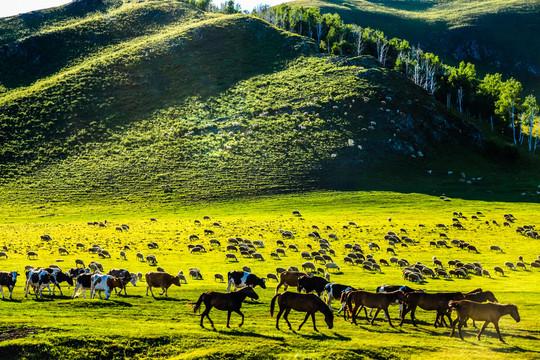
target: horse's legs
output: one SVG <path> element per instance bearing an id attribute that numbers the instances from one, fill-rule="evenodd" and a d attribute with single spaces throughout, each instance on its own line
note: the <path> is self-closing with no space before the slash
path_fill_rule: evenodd
<path id="1" fill-rule="evenodd" d="M 280 330 L 279 329 L 279 320 L 284 311 L 284 309 L 280 307 L 280 309 L 276 317 L 276 329 Z"/>
<path id="2" fill-rule="evenodd" d="M 459 320 L 459 316 L 458 318 L 455 318 L 457 319 L 453 321 L 451 325 L 452 329 L 450 335 L 450 337 L 453 337 L 455 331 L 455 327 Z"/>
<path id="3" fill-rule="evenodd" d="M 315 318 L 314 314 L 316 313 L 312 313 L 311 315 L 313 323 L 314 330 L 317 332 L 319 332 L 317 328 L 316 329 Z"/>
<path id="4" fill-rule="evenodd" d="M 459 338 L 460 336 L 461 340 L 464 340 L 462 333 L 462 330 L 461 330 L 464 323 L 464 321 L 459 321 L 458 326 Z"/>
<path id="5" fill-rule="evenodd" d="M 239 327 L 241 327 L 243 325 L 244 321 L 244 314 L 239 310 L 235 310 L 235 312 L 239 314 L 242 318 L 241 323 L 240 322 Z"/>
<path id="6" fill-rule="evenodd" d="M 303 321 L 300 325 L 298 329 L 299 332 L 301 328 L 307 320 L 310 314 L 309 312 L 306 312 L 306 315 Z"/>
<path id="7" fill-rule="evenodd" d="M 211 324 L 212 327 L 214 327 L 214 325 L 210 317 L 209 318 L 209 313 L 212 307 L 211 305 L 208 305 L 204 304 L 206 305 L 206 309 L 205 310 L 201 315 L 201 319 L 200 326 L 203 327 L 203 320 L 205 316 L 206 316 Z"/>
<path id="8" fill-rule="evenodd" d="M 357 311 L 360 306 L 359 304 L 355 304 L 355 305 L 352 312 L 351 313 L 351 322 L 356 325 L 357 325 L 356 320 Z"/>
<path id="9" fill-rule="evenodd" d="M 387 308 L 383 309 L 383 310 L 388 320 L 390 326 L 393 327 L 394 327 L 392 323 L 391 324 L 391 320 L 389 314 L 388 308 Z"/>
<path id="10" fill-rule="evenodd" d="M 411 312 L 411 320 L 412 318 L 412 310 L 416 308 L 414 307 L 404 307 L 403 312 L 402 310 L 401 317 L 400 325 L 401 327 L 403 323 L 406 315 L 409 312 Z M 414 320 L 413 323 L 414 325 Z"/>
<path id="11" fill-rule="evenodd" d="M 281 282 L 279 283 L 278 284 L 275 291 L 275 295 L 279 294 L 278 293 L 279 288 L 281 287 L 282 283 Z"/>
<path id="12" fill-rule="evenodd" d="M 371 321 L 371 325 L 373 325 L 375 319 L 379 313 L 381 309 L 379 308 L 378 308 L 373 317 Z"/>
<path id="13" fill-rule="evenodd" d="M 490 321 L 486 321 L 483 325 L 481 329 L 477 335 L 477 339 L 480 340 L 480 337 L 482 333 L 486 328 Z"/>
<path id="14" fill-rule="evenodd" d="M 288 319 L 288 316 L 291 310 L 292 309 L 288 307 L 285 311 L 283 316 L 286 321 L 288 325 L 290 330 L 292 330 L 292 326 Z"/>
<path id="15" fill-rule="evenodd" d="M 501 335 L 500 332 L 498 324 L 498 321 L 493 322 L 494 325 L 500 340 L 503 344 L 504 343 L 506 342 L 503 340 Z"/>
<path id="16" fill-rule="evenodd" d="M 227 318 L 227 323 L 226 327 L 229 328 L 230 328 L 229 324 L 231 315 L 231 312 L 233 311 L 229 310 L 228 309 Z"/>

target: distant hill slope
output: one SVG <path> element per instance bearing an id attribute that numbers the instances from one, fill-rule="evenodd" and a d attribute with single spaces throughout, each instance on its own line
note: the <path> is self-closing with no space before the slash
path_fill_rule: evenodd
<path id="1" fill-rule="evenodd" d="M 441 191 L 441 184 L 448 188 L 483 192 L 496 184 L 497 175 L 523 176 L 512 184 L 512 190 L 529 188 L 534 180 L 529 157 L 514 163 L 516 153 L 505 148 L 503 141 L 482 130 L 483 126 L 435 102 L 429 94 L 395 71 L 381 68 L 372 57 L 344 58 L 319 55 L 312 40 L 280 30 L 257 18 L 239 14 L 230 16 L 201 13 L 192 6 L 172 1 L 153 1 L 112 7 L 66 23 L 65 19 L 31 36 L 11 41 L 6 47 L 22 50 L 2 54 L 8 66 L 28 76 L 15 88 L 6 88 L 0 99 L 0 182 L 4 200 L 64 201 L 107 198 L 166 201 L 217 198 L 318 189 L 382 188 L 424 192 Z M 469 187 L 458 181 L 460 171 L 485 180 Z M 32 70 L 32 59 L 40 58 L 44 74 Z M 17 81 L 6 71 L 0 81 Z M 48 40 L 56 43 L 53 50 L 44 45 Z M 127 31 L 121 24 L 129 24 L 135 31 Z M 448 169 L 453 169 L 456 175 L 448 176 Z M 110 23 L 114 17 L 124 21 Z M 99 39 L 91 43 L 83 39 Z"/>
<path id="2" fill-rule="evenodd" d="M 406 38 L 413 45 L 419 44 L 423 49 L 441 55 L 447 63 L 455 65 L 463 60 L 477 64 L 480 71 L 486 73 L 500 72 L 507 76 L 514 76 L 538 94 L 540 90 L 540 43 L 537 39 L 540 32 L 540 0 L 327 0 L 297 0 L 289 3 L 294 6 L 319 7 L 322 12 L 338 13 L 345 22 L 382 30 L 390 37 Z"/>

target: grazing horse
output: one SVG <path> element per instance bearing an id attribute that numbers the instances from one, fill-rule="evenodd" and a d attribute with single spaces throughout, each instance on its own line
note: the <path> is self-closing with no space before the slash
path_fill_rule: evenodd
<path id="1" fill-rule="evenodd" d="M 431 294 L 420 292 L 413 292 L 406 294 L 406 301 L 407 307 L 403 311 L 401 318 L 400 326 L 401 326 L 407 313 L 410 312 L 413 325 L 417 326 L 415 322 L 415 313 L 417 306 L 427 311 L 434 310 L 438 312 L 433 326 L 437 327 L 438 320 L 440 320 L 441 325 L 445 324 L 444 318 L 445 314 L 448 318 L 451 325 L 452 321 L 450 315 L 447 311 L 449 301 L 454 300 L 463 300 L 464 296 L 461 292 L 449 293 L 439 293 Z"/>
<path id="2" fill-rule="evenodd" d="M 401 301 L 405 301 L 405 292 L 398 290 L 391 292 L 372 293 L 361 290 L 355 290 L 357 291 L 352 291 L 348 294 L 346 306 L 349 314 L 352 318 L 352 322 L 357 326 L 356 317 L 361 310 L 367 308 L 376 308 L 377 310 L 371 321 L 371 325 L 373 325 L 375 319 L 382 309 L 387 318 L 390 326 L 394 327 L 391 322 L 388 311 L 388 307 L 390 304 L 397 303 Z M 352 310 L 352 303 L 356 304 Z M 366 320 L 370 321 L 369 319 L 366 313 Z"/>
<path id="3" fill-rule="evenodd" d="M 227 320 L 227 328 L 230 328 L 229 324 L 231 315 L 233 311 L 239 314 L 243 318 L 239 326 L 242 326 L 244 322 L 244 315 L 240 310 L 242 303 L 246 297 L 249 297 L 256 300 L 260 297 L 255 292 L 252 287 L 245 287 L 238 291 L 229 293 L 221 293 L 212 291 L 201 294 L 201 295 L 195 305 L 194 310 L 195 314 L 199 309 L 203 301 L 206 307 L 204 311 L 201 315 L 200 326 L 203 327 L 203 320 L 206 315 L 213 328 L 214 324 L 208 315 L 213 306 L 214 307 L 219 310 L 228 311 Z"/>
<path id="4" fill-rule="evenodd" d="M 330 309 L 320 298 L 313 294 L 304 294 L 285 291 L 285 292 L 274 296 L 271 301 L 270 314 L 273 316 L 276 300 L 277 300 L 280 309 L 276 318 L 276 329 L 279 329 L 279 320 L 282 314 L 288 325 L 290 330 L 293 330 L 288 318 L 291 309 L 302 312 L 306 312 L 306 316 L 298 329 L 299 331 L 311 314 L 314 330 L 318 332 L 316 327 L 314 314 L 318 311 L 320 311 L 324 314 L 326 323 L 329 329 L 333 329 L 333 321 L 334 317 L 333 313 Z"/>
<path id="5" fill-rule="evenodd" d="M 500 317 L 510 314 L 517 323 L 520 319 L 517 306 L 512 304 L 502 304 L 488 303 L 484 304 L 468 300 L 462 300 L 460 301 L 450 301 L 449 306 L 452 310 L 456 310 L 458 314 L 457 318 L 452 324 L 452 331 L 449 337 L 452 337 L 454 333 L 456 324 L 458 323 L 458 329 L 460 338 L 463 340 L 461 329 L 466 320 L 469 318 L 480 321 L 485 321 L 485 322 L 477 336 L 479 341 L 482 333 L 491 321 L 494 325 L 500 340 L 500 341 L 504 343 L 504 341 L 501 336 L 498 324 Z"/>

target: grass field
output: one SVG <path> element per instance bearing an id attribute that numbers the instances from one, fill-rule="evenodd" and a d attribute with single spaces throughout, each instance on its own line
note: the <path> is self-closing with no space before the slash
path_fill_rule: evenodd
<path id="1" fill-rule="evenodd" d="M 0 260 L 0 270 L 18 270 L 23 275 L 24 265 L 46 266 L 55 262 L 66 270 L 74 265 L 76 259 L 101 261 L 107 271 L 112 268 L 123 268 L 144 273 L 156 268 L 135 259 L 135 253 L 155 254 L 159 265 L 172 274 L 193 267 L 200 268 L 205 280 L 188 280 L 188 284 L 169 288 L 169 298 L 145 296 L 145 282 L 128 287 L 128 296 L 112 295 L 110 300 L 68 299 L 73 290 L 64 285 L 64 295 L 37 300 L 31 296 L 24 298 L 22 275 L 14 291 L 14 301 L 1 301 L 0 357 L 4 359 L 155 358 L 243 359 L 272 358 L 334 358 L 338 359 L 369 358 L 482 358 L 540 358 L 536 343 L 539 339 L 540 311 L 538 304 L 540 271 L 505 269 L 505 276 L 494 275 L 493 266 L 504 266 L 505 261 L 516 261 L 521 254 L 528 264 L 540 255 L 540 242 L 516 233 L 516 226 L 540 223 L 540 205 L 531 203 L 504 203 L 451 199 L 450 203 L 433 196 L 384 192 L 323 192 L 189 205 L 174 203 L 97 203 L 78 205 L 59 203 L 2 205 L 0 223 L 4 243 L 9 248 L 7 260 Z M 377 242 L 383 250 L 372 252 L 376 259 L 389 259 L 384 234 L 403 228 L 419 245 L 396 249 L 397 257 L 431 266 L 432 255 L 443 261 L 458 259 L 464 262 L 479 262 L 491 272 L 491 278 L 470 275 L 465 279 L 429 279 L 421 285 L 409 284 L 429 291 L 468 291 L 480 287 L 494 292 L 501 303 L 517 303 L 522 321 L 516 324 L 510 317 L 503 317 L 500 324 L 506 345 L 499 342 L 491 325 L 479 343 L 470 329 L 465 330 L 465 341 L 448 338 L 449 329 L 433 328 L 434 313 L 418 310 L 419 328 L 414 328 L 407 320 L 402 328 L 392 329 L 381 317 L 372 327 L 363 319 L 357 327 L 338 318 L 332 331 L 327 329 L 321 315 L 316 315 L 320 333 L 315 333 L 308 322 L 301 331 L 275 330 L 275 320 L 269 316 L 269 303 L 276 285 L 271 282 L 265 291 L 257 286 L 258 301 L 246 301 L 243 308 L 246 318 L 244 326 L 238 329 L 239 317 L 233 314 L 230 330 L 225 328 L 226 314 L 215 310 L 210 313 L 217 329 L 201 329 L 190 305 L 206 290 L 226 291 L 226 284 L 214 282 L 213 275 L 249 266 L 256 275 L 265 276 L 277 267 L 300 266 L 303 261 L 299 254 L 286 249 L 287 256 L 275 261 L 268 255 L 277 248 L 276 241 L 282 239 L 279 229 L 291 230 L 296 239 L 285 240 L 285 245 L 296 244 L 302 252 L 311 243 L 316 250 L 319 245 L 307 236 L 317 224 L 324 239 L 333 231 L 339 238 L 330 242 L 342 271 L 331 275 L 331 280 L 372 291 L 381 284 L 405 284 L 399 268 L 382 266 L 382 273 L 364 272 L 360 267 L 343 264 L 346 243 L 358 243 L 366 253 L 370 253 L 366 243 Z M 230 236 L 264 240 L 266 247 L 259 249 L 267 261 L 258 261 L 239 257 L 239 263 L 226 263 L 224 249 Z M 437 223 L 451 224 L 454 211 L 462 212 L 469 220 L 462 220 L 466 230 L 444 230 L 450 239 L 463 239 L 476 246 L 481 254 L 469 253 L 458 248 L 433 248 L 428 241 L 440 239 Z M 103 259 L 75 249 L 76 242 L 100 245 L 112 254 L 112 259 Z M 196 234 L 209 252 L 199 255 L 190 254 L 187 247 L 189 234 Z M 502 226 L 505 213 L 511 213 L 518 219 L 509 227 Z M 120 260 L 118 254 L 125 244 L 130 246 L 126 261 Z M 87 221 L 102 221 L 106 219 L 108 227 L 102 228 L 87 225 Z M 39 260 L 27 260 L 26 253 L 29 249 L 38 252 Z M 291 322 L 296 329 L 303 317 L 292 313 Z M 489 245 L 499 245 L 505 253 L 490 253 Z M 211 248 L 209 238 L 221 240 L 221 248 Z M 60 245 L 69 249 L 70 255 L 60 256 L 57 250 Z M 130 231 L 119 232 L 114 228 L 121 224 L 129 224 Z M 147 242 L 159 243 L 160 249 L 148 250 Z M 39 237 L 48 233 L 54 240 L 43 243 Z M 397 324 L 397 308 L 391 308 L 392 321 Z M 204 236 L 203 229 L 213 229 L 216 235 Z M 353 220 L 359 227 L 342 228 Z M 478 210 L 486 216 L 471 220 Z M 292 210 L 300 210 L 302 217 L 293 217 Z M 218 221 L 222 227 L 211 226 Z"/>

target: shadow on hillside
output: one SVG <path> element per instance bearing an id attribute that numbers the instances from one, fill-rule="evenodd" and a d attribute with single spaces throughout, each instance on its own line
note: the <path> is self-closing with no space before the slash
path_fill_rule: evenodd
<path id="1" fill-rule="evenodd" d="M 190 300 L 188 299 L 181 299 L 166 297 L 160 297 L 154 296 L 153 299 L 157 301 L 174 302 L 186 302 Z"/>
<path id="2" fill-rule="evenodd" d="M 344 336 L 335 332 L 334 332 L 330 335 L 326 334 L 322 332 L 317 332 L 319 333 L 314 332 L 310 334 L 302 334 L 297 331 L 292 330 L 294 331 L 292 332 L 299 336 L 306 339 L 323 341 L 328 340 L 349 341 L 352 339 L 349 337 Z M 311 331 L 313 331 L 312 328 Z"/>

